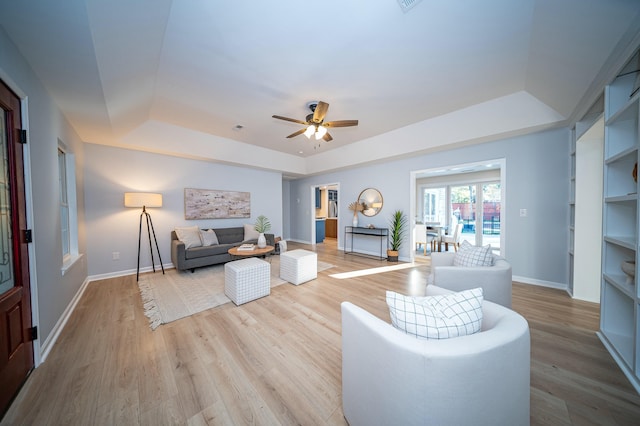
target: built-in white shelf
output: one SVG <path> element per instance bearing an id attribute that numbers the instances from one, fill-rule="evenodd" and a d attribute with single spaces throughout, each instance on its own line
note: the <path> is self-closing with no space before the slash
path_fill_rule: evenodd
<path id="1" fill-rule="evenodd" d="M 640 64 L 637 51 L 621 74 L 605 88 L 604 194 L 603 207 L 603 234 L 600 330 L 598 334 L 605 346 L 640 394 L 640 295 L 636 278 L 630 278 L 620 269 L 623 261 L 635 261 L 637 265 L 640 259 L 638 254 L 639 212 L 638 184 L 631 174 L 638 163 L 640 143 L 639 131 L 640 117 L 640 94 L 631 95 L 638 74 L 632 71 Z"/>

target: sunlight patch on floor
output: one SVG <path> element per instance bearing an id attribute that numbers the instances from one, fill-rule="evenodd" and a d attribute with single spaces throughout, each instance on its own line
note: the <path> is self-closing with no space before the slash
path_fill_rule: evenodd
<path id="1" fill-rule="evenodd" d="M 338 279 L 343 279 L 376 274 L 397 270 L 418 267 L 423 266 L 416 263 L 403 263 L 397 265 L 365 269 L 361 270 L 347 272 L 328 275 L 330 277 Z"/>

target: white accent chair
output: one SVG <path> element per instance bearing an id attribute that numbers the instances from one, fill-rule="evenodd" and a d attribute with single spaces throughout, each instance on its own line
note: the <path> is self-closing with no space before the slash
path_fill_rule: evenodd
<path id="1" fill-rule="evenodd" d="M 391 324 L 348 302 L 342 302 L 342 378 L 343 412 L 350 426 L 375 425 L 528 425 L 530 420 L 530 335 L 527 321 L 518 313 L 488 301 L 483 301 L 482 332 L 471 335 L 441 340 L 429 340 L 417 339 L 394 328 Z M 426 295 L 443 294 L 449 291 L 429 285 Z"/>
<path id="2" fill-rule="evenodd" d="M 432 284 L 455 292 L 474 288 L 483 287 L 483 298 L 511 309 L 512 303 L 512 269 L 510 263 L 502 257 L 493 254 L 493 266 L 464 267 L 458 266 L 453 266 L 456 253 L 452 252 L 434 252 L 431 256 L 431 273 L 427 279 L 427 285 Z"/>

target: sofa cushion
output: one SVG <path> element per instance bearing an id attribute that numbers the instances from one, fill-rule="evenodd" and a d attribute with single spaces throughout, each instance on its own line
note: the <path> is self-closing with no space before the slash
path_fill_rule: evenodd
<path id="1" fill-rule="evenodd" d="M 200 231 L 200 233 L 202 241 L 202 246 L 207 247 L 207 246 L 218 245 L 219 243 L 217 236 L 214 230 L 213 229 L 209 229 L 205 231 L 204 230 Z"/>
<path id="2" fill-rule="evenodd" d="M 491 247 L 490 245 L 482 246 L 474 246 L 465 240 L 460 246 L 454 258 L 453 263 L 454 266 L 468 267 L 483 266 L 492 266 L 493 262 L 493 257 Z"/>
<path id="3" fill-rule="evenodd" d="M 442 295 L 422 297 L 405 296 L 391 291 L 386 291 L 386 300 L 389 307 L 391 320 L 394 327 L 412 336 L 427 339 L 443 339 L 473 334 L 480 331 L 482 322 L 482 309 L 483 293 L 481 287 L 456 293 Z"/>
<path id="4" fill-rule="evenodd" d="M 200 230 L 198 226 L 194 226 L 190 227 L 176 227 L 175 231 L 177 238 L 185 244 L 185 250 L 193 247 L 198 247 L 202 246 L 202 241 L 200 235 Z"/>
<path id="5" fill-rule="evenodd" d="M 243 227 L 232 227 L 228 228 L 215 228 L 214 230 L 218 238 L 219 244 L 232 244 L 241 243 L 244 238 L 244 231 Z"/>
<path id="6" fill-rule="evenodd" d="M 254 225 L 249 224 L 245 224 L 244 227 L 244 239 L 245 241 L 250 240 L 257 240 L 259 236 L 259 234 L 255 229 Z"/>
<path id="7" fill-rule="evenodd" d="M 225 244 L 223 245 L 216 245 L 204 247 L 196 247 L 189 249 L 185 251 L 185 259 L 193 259 L 224 254 L 228 254 L 228 250 L 234 246 Z"/>

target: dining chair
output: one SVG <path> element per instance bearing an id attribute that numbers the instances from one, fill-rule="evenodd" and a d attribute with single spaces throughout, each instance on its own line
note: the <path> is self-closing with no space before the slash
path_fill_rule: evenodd
<path id="1" fill-rule="evenodd" d="M 424 256 L 426 254 L 427 246 L 428 242 L 427 237 L 426 225 L 422 224 L 415 224 L 414 229 L 414 239 L 416 246 L 416 251 L 420 245 L 423 249 Z"/>
<path id="2" fill-rule="evenodd" d="M 460 235 L 462 231 L 463 225 L 462 223 L 458 223 L 454 229 L 453 234 L 447 235 L 442 235 L 442 241 L 445 245 L 445 251 L 448 251 L 448 245 L 451 244 L 453 245 L 455 251 L 457 252 L 457 249 L 459 246 Z"/>

